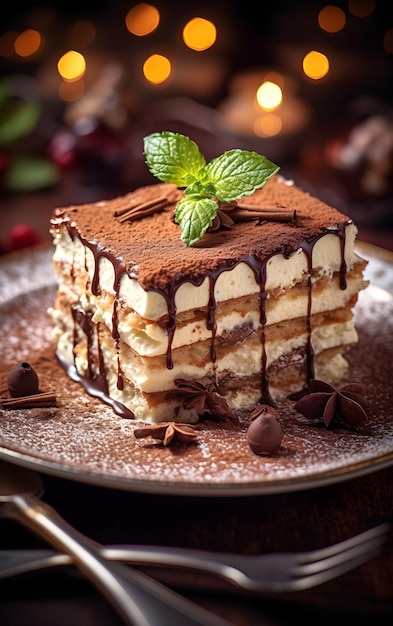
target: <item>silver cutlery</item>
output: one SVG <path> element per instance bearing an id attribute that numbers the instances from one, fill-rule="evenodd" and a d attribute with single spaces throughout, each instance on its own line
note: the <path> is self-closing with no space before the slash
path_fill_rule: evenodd
<path id="1" fill-rule="evenodd" d="M 96 587 L 110 603 L 122 619 L 125 624 L 135 626 L 229 626 L 228 622 L 174 592 L 155 580 L 119 562 L 108 561 L 101 550 L 100 546 L 80 533 L 66 522 L 54 509 L 39 498 L 44 488 L 38 473 L 0 461 L 0 518 L 13 518 L 35 533 L 55 548 L 67 554 L 69 562 L 76 566 Z"/>
<path id="2" fill-rule="evenodd" d="M 293 592 L 308 589 L 338 577 L 377 557 L 391 530 L 390 523 L 383 523 L 339 543 L 313 551 L 286 553 L 276 553 L 261 555 L 246 555 L 187 549 L 176 547 L 132 546 L 100 546 L 100 554 L 107 559 L 143 566 L 166 567 L 192 571 L 202 574 L 212 574 L 241 589 L 256 593 L 276 593 Z M 50 550 L 0 550 L 0 579 L 50 567 L 68 565 L 72 562 L 69 556 Z"/>

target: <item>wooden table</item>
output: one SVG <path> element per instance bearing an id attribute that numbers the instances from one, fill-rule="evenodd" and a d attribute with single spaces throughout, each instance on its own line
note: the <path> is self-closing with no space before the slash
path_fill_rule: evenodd
<path id="1" fill-rule="evenodd" d="M 344 539 L 393 516 L 393 468 L 388 468 L 350 481 L 324 487 L 284 494 L 232 498 L 163 496 L 124 492 L 88 485 L 44 475 L 45 499 L 79 530 L 102 543 L 132 543 L 173 545 L 249 553 L 316 548 Z M 380 556 L 371 562 L 335 580 L 308 591 L 282 595 L 276 598 L 247 595 L 207 578 L 208 584 L 199 577 L 161 573 L 160 578 L 195 601 L 224 617 L 235 626 L 268 626 L 354 621 L 358 624 L 388 624 L 393 617 L 393 531 L 392 538 Z M 104 626 L 119 624 L 118 618 L 90 585 L 79 577 L 73 568 L 21 576 L 0 583 L 0 613 L 2 626 L 33 624 L 65 626 L 70 624 Z M 1 547 L 37 547 L 41 543 L 15 523 L 2 520 Z"/>
<path id="2" fill-rule="evenodd" d="M 125 492 L 80 483 L 47 475 L 43 476 L 45 487 L 44 499 L 54 506 L 77 529 L 101 543 L 136 543 L 174 545 L 206 549 L 252 553 L 288 550 L 313 549 L 347 538 L 393 516 L 393 468 L 388 468 L 347 482 L 284 494 L 243 497 L 198 497 L 164 496 Z M 190 576 L 165 576 L 165 580 L 189 597 L 227 619 L 235 626 L 280 626 L 296 624 L 346 623 L 351 620 L 357 624 L 391 624 L 393 616 L 393 538 L 378 558 L 354 571 L 312 590 L 274 598 L 246 595 L 227 587 Z M 64 570 L 53 570 L 2 581 L 0 585 L 0 622 L 2 626 L 48 625 L 109 626 L 119 624 L 119 620 L 107 603 L 71 568 Z M 34 223 L 44 239 L 49 239 L 47 223 L 51 208 L 68 202 L 61 194 L 38 194 L 34 201 L 20 198 L 2 206 L 1 217 L 2 235 L 17 222 Z M 40 542 L 13 522 L 1 520 L 0 548 L 40 547 Z M 362 229 L 359 236 L 370 243 L 393 249 L 392 231 Z"/>

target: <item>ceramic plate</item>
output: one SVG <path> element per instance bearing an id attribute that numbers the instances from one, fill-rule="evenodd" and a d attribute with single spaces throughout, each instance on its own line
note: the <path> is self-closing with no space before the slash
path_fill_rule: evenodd
<path id="1" fill-rule="evenodd" d="M 190 445 L 164 447 L 151 438 L 136 439 L 133 434 L 135 422 L 116 416 L 108 406 L 86 394 L 79 384 L 69 380 L 55 359 L 50 334 L 51 324 L 46 312 L 53 302 L 56 285 L 51 265 L 52 248 L 43 247 L 4 257 L 0 264 L 0 339 L 3 372 L 0 391 L 4 394 L 6 372 L 19 361 L 30 361 L 39 373 L 41 390 L 55 392 L 59 401 L 56 409 L 0 410 L 0 458 L 46 473 L 82 482 L 124 490 L 175 495 L 204 496 L 239 496 L 296 491 L 343 481 L 393 465 L 393 387 L 391 383 L 393 356 L 393 298 L 388 290 L 392 288 L 393 266 L 391 253 L 359 243 L 360 253 L 369 259 L 367 274 L 372 283 L 361 295 L 355 311 L 360 343 L 349 351 L 350 367 L 347 380 L 356 380 L 365 384 L 372 409 L 368 425 L 357 433 L 343 428 L 330 430 L 320 425 L 311 425 L 293 409 L 291 402 L 286 401 L 278 405 L 284 434 L 281 449 L 273 456 L 257 456 L 250 453 L 245 436 L 247 423 L 241 421 L 220 423 L 204 422 L 197 425 L 197 441 Z"/>

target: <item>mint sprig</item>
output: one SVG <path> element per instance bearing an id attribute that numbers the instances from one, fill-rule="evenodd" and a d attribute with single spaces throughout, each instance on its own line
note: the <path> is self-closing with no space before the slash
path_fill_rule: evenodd
<path id="1" fill-rule="evenodd" d="M 175 219 L 181 230 L 181 238 L 188 247 L 200 240 L 206 231 L 211 226 L 219 208 L 219 202 L 230 202 L 252 194 L 257 189 L 263 186 L 269 178 L 278 172 L 280 168 L 265 157 L 255 152 L 233 149 L 212 160 L 207 164 L 196 143 L 184 135 L 167 131 L 160 133 L 154 133 L 144 137 L 144 153 L 147 165 L 152 174 L 163 182 L 175 184 L 178 188 L 184 188 L 184 197 L 176 204 Z"/>

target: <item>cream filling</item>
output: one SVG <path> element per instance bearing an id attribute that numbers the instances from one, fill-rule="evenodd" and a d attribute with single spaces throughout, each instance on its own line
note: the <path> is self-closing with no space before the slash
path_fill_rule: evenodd
<path id="1" fill-rule="evenodd" d="M 328 381 L 334 384 L 342 378 L 348 367 L 348 363 L 340 353 L 327 360 L 314 364 L 314 374 L 317 379 Z M 260 401 L 260 389 L 258 385 L 250 386 L 245 385 L 231 391 L 225 396 L 228 403 L 233 410 L 238 410 L 253 406 Z M 285 388 L 278 385 L 269 384 L 269 392 L 273 399 L 279 399 L 302 390 L 305 380 L 296 379 L 292 384 L 285 382 Z"/>
<path id="2" fill-rule="evenodd" d="M 155 321 L 168 314 L 166 299 L 161 294 L 151 290 L 147 291 L 143 289 L 136 279 L 124 274 L 120 280 L 119 295 L 125 307 L 134 310 L 140 317 Z M 277 290 L 287 290 L 300 281 L 308 274 L 307 256 L 301 249 L 287 258 L 281 254 L 273 255 L 267 263 L 265 291 Z M 95 274 L 95 259 L 93 253 L 77 238 L 71 239 L 67 227 L 64 225 L 52 230 L 55 246 L 54 261 L 74 267 L 83 273 L 86 266 L 90 282 Z M 252 294 L 259 293 L 260 289 L 252 269 L 245 263 L 239 263 L 233 269 L 224 271 L 219 276 L 215 284 L 214 295 L 216 302 L 222 302 Z M 334 272 L 340 271 L 341 263 L 341 251 L 340 240 L 337 235 L 328 233 L 320 238 L 313 247 L 312 264 L 314 274 L 333 276 Z M 176 292 L 175 302 L 177 313 L 208 306 L 209 297 L 209 280 L 207 277 L 199 287 L 189 282 L 182 284 Z M 111 261 L 105 257 L 101 257 L 99 264 L 99 278 L 98 283 L 100 289 L 114 295 L 115 270 Z M 352 223 L 346 226 L 345 237 L 345 262 L 349 270 L 359 259 L 354 251 L 354 243 L 357 233 L 357 227 Z"/>
<path id="3" fill-rule="evenodd" d="M 168 335 L 165 328 L 153 323 L 147 323 L 142 328 L 140 319 L 136 320 L 134 316 L 127 316 L 126 312 L 120 311 L 117 327 L 121 340 L 135 351 L 138 355 L 151 357 L 165 354 L 168 348 Z M 336 281 L 331 281 L 311 296 L 311 314 L 316 314 L 326 311 L 344 308 L 352 297 L 366 285 L 361 277 L 348 281 L 347 289 L 341 290 L 337 285 Z M 289 320 L 308 316 L 308 295 L 306 289 L 302 294 L 296 293 L 296 298 L 291 291 L 283 294 L 275 300 L 272 307 L 267 311 L 266 320 L 267 326 Z M 190 345 L 212 338 L 212 331 L 207 328 L 206 318 L 194 321 L 190 320 L 186 325 L 176 328 L 172 343 L 172 349 Z M 225 315 L 218 315 L 216 319 L 216 329 L 215 334 L 217 338 L 226 332 L 230 332 L 235 328 L 246 324 L 251 326 L 254 330 L 260 328 L 260 310 L 250 310 L 243 314 L 237 310 Z M 93 317 L 93 322 L 102 322 L 111 330 L 112 324 L 113 310 L 111 306 L 108 310 L 97 309 Z"/>
<path id="4" fill-rule="evenodd" d="M 125 379 L 132 381 L 133 385 L 143 392 L 154 393 L 175 388 L 174 380 L 178 378 L 197 379 L 208 376 L 219 379 L 232 372 L 238 377 L 245 378 L 261 372 L 263 346 L 253 337 L 247 346 L 247 341 L 235 346 L 213 362 L 208 358 L 201 359 L 196 356 L 192 346 L 173 354 L 173 368 L 169 369 L 163 365 L 163 358 L 145 358 L 141 359 L 128 350 L 118 352 L 115 342 L 108 338 L 100 342 L 100 347 L 108 368 L 117 376 L 119 367 Z M 349 346 L 357 342 L 357 333 L 352 321 L 320 326 L 312 330 L 311 343 L 315 356 L 327 349 L 338 346 Z M 305 331 L 284 342 L 280 339 L 266 342 L 264 347 L 267 369 L 277 360 L 307 345 L 308 336 Z M 67 363 L 74 364 L 74 358 L 72 350 L 73 328 L 67 325 L 63 334 L 57 329 L 58 352 Z M 75 361 L 75 366 L 81 375 L 85 374 L 88 366 L 87 353 L 87 340 L 80 342 Z M 206 355 L 209 353 L 209 343 L 203 347 Z M 72 324 L 71 317 L 68 324 Z"/>
<path id="5" fill-rule="evenodd" d="M 115 320 L 120 339 L 140 356 L 152 357 L 166 354 L 168 347 L 168 336 L 166 328 L 147 320 L 143 320 L 132 312 L 128 313 L 123 307 L 118 308 L 117 316 L 113 317 L 113 295 L 109 297 L 104 293 L 101 297 L 92 297 L 90 303 L 85 294 L 80 294 L 80 300 L 85 311 L 97 307 L 92 318 L 93 324 L 103 323 L 112 333 L 112 325 Z M 345 291 L 339 288 L 336 278 L 324 284 L 322 288 L 318 288 L 318 283 L 314 284 L 311 296 L 311 315 L 346 307 L 348 303 L 366 284 L 362 277 L 349 279 Z M 266 317 L 266 326 L 297 318 L 307 317 L 309 297 L 306 289 L 301 292 L 289 290 L 274 299 L 267 293 L 269 304 Z M 176 328 L 172 343 L 172 350 L 212 339 L 212 331 L 207 328 L 207 321 L 205 317 L 196 320 L 190 319 L 187 323 Z M 254 330 L 260 329 L 260 310 L 251 309 L 245 312 L 234 310 L 227 314 L 218 314 L 216 318 L 216 338 L 246 324 Z M 68 301 L 74 302 L 78 301 L 78 293 L 62 284 L 61 289 Z"/>

